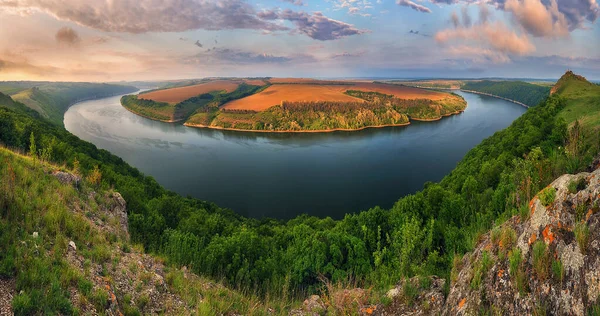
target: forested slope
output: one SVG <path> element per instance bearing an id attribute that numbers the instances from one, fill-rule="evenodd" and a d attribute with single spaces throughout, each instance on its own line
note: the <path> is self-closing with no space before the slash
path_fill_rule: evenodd
<path id="1" fill-rule="evenodd" d="M 64 83 L 42 82 L 0 82 L 0 91 L 11 95 L 12 99 L 18 101 L 47 119 L 53 123 L 62 126 L 63 124 L 63 117 L 69 106 L 77 102 L 90 99 L 105 97 L 137 91 L 137 88 L 131 86 L 97 83 Z"/>
<path id="2" fill-rule="evenodd" d="M 358 213 L 353 210 L 342 220 L 301 216 L 288 221 L 247 219 L 209 203 L 179 196 L 162 188 L 151 177 L 146 177 L 113 155 L 77 138 L 66 131 L 47 122 L 0 106 L 0 141 L 9 146 L 26 150 L 31 147 L 30 137 L 33 132 L 36 148 L 50 160 L 73 169 L 76 158 L 83 177 L 89 176 L 97 165 L 102 176 L 100 186 L 104 188 L 113 187 L 128 202 L 129 228 L 132 240 L 143 244 L 145 249 L 165 257 L 170 264 L 184 265 L 198 274 L 222 280 L 228 286 L 252 291 L 266 297 L 300 297 L 320 291 L 325 281 L 342 282 L 354 279 L 354 286 L 371 287 L 375 292 L 384 291 L 404 277 L 435 274 L 449 279 L 454 256 L 472 250 L 477 237 L 488 230 L 495 222 L 528 210 L 528 203 L 534 194 L 562 173 L 580 171 L 598 151 L 598 144 L 583 142 L 582 134 L 573 129 L 575 119 L 585 121 L 589 114 L 576 102 L 571 102 L 568 95 L 556 93 L 537 106 L 530 109 L 506 129 L 495 134 L 470 151 L 454 170 L 439 183 L 427 183 L 421 192 L 401 198 L 389 211 L 378 207 Z M 563 118 L 563 113 L 576 111 L 580 115 Z M 590 94 L 591 99 L 600 100 L 600 94 Z"/>
<path id="3" fill-rule="evenodd" d="M 550 91 L 550 87 L 543 86 L 520 81 L 494 81 L 485 80 L 481 81 L 470 81 L 463 85 L 461 89 L 486 93 L 523 103 L 529 106 L 535 106 L 549 95 Z"/>

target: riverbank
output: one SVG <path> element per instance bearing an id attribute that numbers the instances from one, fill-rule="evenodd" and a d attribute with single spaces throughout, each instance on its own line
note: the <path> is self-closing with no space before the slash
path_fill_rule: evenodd
<path id="1" fill-rule="evenodd" d="M 500 99 L 513 103 L 520 105 L 526 108 L 529 108 L 529 106 L 521 102 L 514 100 L 491 94 L 483 92 L 476 91 L 472 90 L 460 89 L 460 91 L 471 93 L 488 96 Z"/>
<path id="2" fill-rule="evenodd" d="M 271 133 L 319 133 L 342 132 L 351 132 L 364 130 L 369 129 L 373 129 L 391 127 L 399 127 L 411 125 L 409 121 L 408 123 L 398 124 L 390 124 L 374 126 L 368 126 L 355 129 L 342 129 L 342 128 L 322 130 L 258 130 L 242 129 L 228 128 L 216 126 L 208 126 L 199 124 L 189 123 L 184 123 L 183 125 L 188 127 L 209 129 L 226 131 L 245 132 Z"/>

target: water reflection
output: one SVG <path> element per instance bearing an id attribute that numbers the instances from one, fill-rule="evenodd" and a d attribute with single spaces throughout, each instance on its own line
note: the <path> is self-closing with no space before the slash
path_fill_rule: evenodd
<path id="1" fill-rule="evenodd" d="M 71 107 L 65 116 L 65 127 L 76 135 L 114 153 L 145 173 L 151 175 L 167 188 L 184 195 L 189 195 L 211 201 L 247 216 L 289 218 L 302 213 L 339 218 L 348 212 L 354 212 L 378 205 L 388 208 L 400 197 L 420 189 L 425 182 L 439 180 L 455 166 L 468 150 L 496 131 L 507 126 L 524 111 L 522 107 L 502 100 L 459 92 L 468 102 L 467 110 L 461 114 L 433 122 L 415 122 L 409 126 L 368 129 L 358 132 L 306 133 L 252 133 L 190 128 L 181 125 L 153 121 L 134 115 L 119 105 L 119 97 L 84 102 Z"/>

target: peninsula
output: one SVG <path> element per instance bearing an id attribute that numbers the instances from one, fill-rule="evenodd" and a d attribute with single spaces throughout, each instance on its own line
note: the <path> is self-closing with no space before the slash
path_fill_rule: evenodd
<path id="1" fill-rule="evenodd" d="M 401 85 L 372 82 L 350 81 L 329 81 L 309 79 L 270 78 L 246 79 L 210 79 L 194 85 L 148 91 L 137 95 L 127 95 L 121 98 L 121 104 L 133 113 L 155 120 L 180 123 L 192 127 L 255 132 L 311 132 L 354 131 L 374 127 L 401 126 L 408 125 L 412 121 L 431 121 L 438 120 L 445 116 L 461 113 L 466 107 L 466 101 L 456 94 L 409 87 Z"/>

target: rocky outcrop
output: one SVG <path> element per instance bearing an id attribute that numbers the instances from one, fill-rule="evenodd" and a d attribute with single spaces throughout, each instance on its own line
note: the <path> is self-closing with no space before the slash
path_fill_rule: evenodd
<path id="1" fill-rule="evenodd" d="M 452 283 L 443 313 L 447 315 L 465 315 L 482 311 L 505 314 L 528 314 L 585 315 L 589 309 L 597 303 L 600 292 L 600 250 L 597 246 L 600 241 L 600 217 L 598 213 L 600 202 L 600 169 L 590 173 L 582 173 L 575 175 L 564 175 L 557 179 L 530 202 L 530 218 L 524 221 L 519 217 L 515 217 L 485 236 L 473 252 L 463 257 L 456 282 Z M 584 183 L 584 188 L 578 191 L 577 184 Z"/>
<path id="2" fill-rule="evenodd" d="M 51 174 L 55 177 L 63 184 L 74 185 L 72 186 L 78 187 L 81 180 L 81 177 L 78 176 L 70 173 L 60 171 L 56 171 Z"/>
<path id="3" fill-rule="evenodd" d="M 384 315 L 589 315 L 591 310 L 599 311 L 600 302 L 600 168 L 590 172 L 561 176 L 530 201 L 528 217 L 515 216 L 480 238 L 474 250 L 454 262 L 449 290 L 444 291 L 446 280 L 433 277 L 428 279 L 416 278 L 402 281 L 386 294 L 391 303 L 363 307 L 358 314 Z"/>

